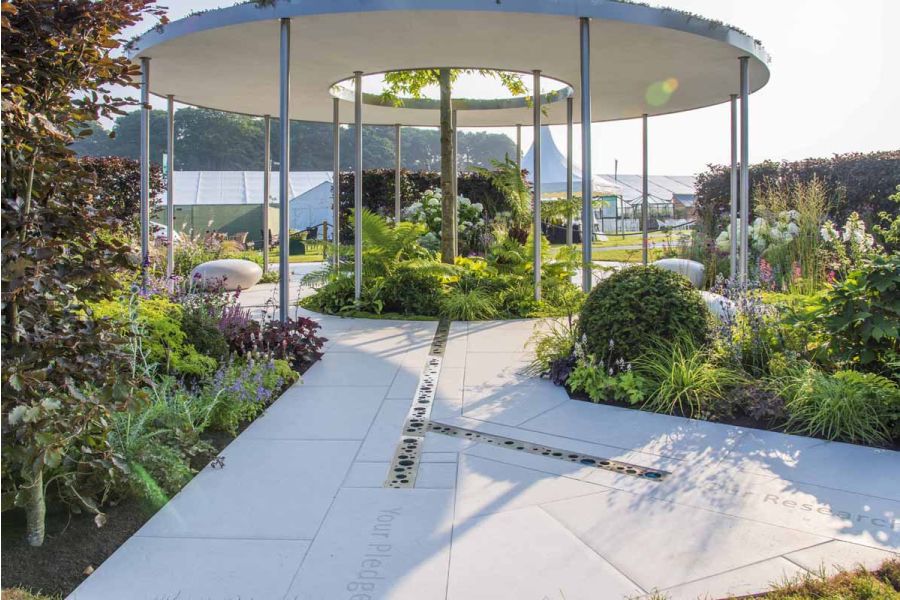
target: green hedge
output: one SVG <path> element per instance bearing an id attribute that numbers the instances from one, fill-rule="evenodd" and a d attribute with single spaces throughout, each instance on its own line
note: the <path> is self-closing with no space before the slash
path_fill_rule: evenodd
<path id="1" fill-rule="evenodd" d="M 835 221 L 843 223 L 851 212 L 857 211 L 867 223 L 872 223 L 878 212 L 896 210 L 888 198 L 900 183 L 900 150 L 878 152 L 841 154 L 826 158 L 816 158 L 797 161 L 766 161 L 750 166 L 751 203 L 756 190 L 767 181 L 810 181 L 814 176 L 823 181 L 831 191 L 829 213 Z M 701 228 L 711 235 L 717 234 L 723 221 L 727 219 L 730 199 L 730 167 L 723 165 L 710 165 L 708 171 L 699 175 L 696 180 L 698 220 Z"/>

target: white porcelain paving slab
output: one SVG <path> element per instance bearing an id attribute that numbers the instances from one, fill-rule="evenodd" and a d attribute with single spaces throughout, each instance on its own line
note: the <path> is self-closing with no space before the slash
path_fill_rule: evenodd
<path id="1" fill-rule="evenodd" d="M 327 354 L 304 374 L 304 385 L 308 387 L 317 386 L 391 386 L 402 362 L 402 355 L 386 357 L 361 353 L 344 352 Z"/>
<path id="2" fill-rule="evenodd" d="M 534 320 L 517 320 L 515 321 L 497 321 L 475 322 L 469 324 L 468 333 L 468 353 L 499 352 L 525 352 L 528 341 L 534 333 L 535 328 L 539 322 Z"/>
<path id="3" fill-rule="evenodd" d="M 403 426 L 411 404 L 411 399 L 385 399 L 360 449 L 357 459 L 367 461 L 390 461 L 399 442 Z"/>
<path id="4" fill-rule="evenodd" d="M 463 398 L 463 414 L 473 418 L 509 425 L 518 425 L 569 400 L 566 390 L 548 381 L 532 377 L 523 372 L 531 360 L 531 354 L 518 352 L 493 352 L 489 353 L 468 353 L 464 377 Z"/>
<path id="5" fill-rule="evenodd" d="M 642 590 L 586 546 L 576 537 L 538 507 L 528 507 L 521 509 L 474 519 L 455 527 L 447 600 L 544 599 L 595 600 L 599 598 L 620 599 L 639 595 Z"/>
<path id="6" fill-rule="evenodd" d="M 441 395 L 437 395 L 434 400 L 431 414 L 432 420 L 437 420 L 462 416 L 464 401 L 462 396 L 456 397 L 452 397 Z"/>
<path id="7" fill-rule="evenodd" d="M 472 418 L 507 425 L 519 425 L 568 401 L 568 395 L 564 389 L 545 380 L 533 379 L 522 384 L 491 387 L 466 387 L 463 400 L 463 415 Z"/>
<path id="8" fill-rule="evenodd" d="M 427 359 L 427 346 L 425 352 L 420 351 L 410 352 L 405 355 L 400 364 L 400 367 L 387 393 L 388 398 L 404 399 L 408 401 L 414 396 L 420 379 L 422 374 L 422 369 L 423 365 Z"/>
<path id="9" fill-rule="evenodd" d="M 312 539 L 322 519 L 347 472 L 359 446 L 356 441 L 313 441 L 257 440 L 239 437 L 220 454 L 226 457 L 224 468 L 205 467 L 193 480 L 138 531 L 136 535 L 146 537 L 185 537 L 275 539 Z"/>
<path id="10" fill-rule="evenodd" d="M 826 543 L 785 555 L 785 558 L 813 573 L 831 575 L 842 570 L 853 570 L 860 567 L 868 569 L 877 569 L 884 560 L 898 557 L 897 553 L 884 551 L 841 541 L 831 541 Z"/>
<path id="11" fill-rule="evenodd" d="M 241 437 L 253 439 L 311 439 L 362 440 L 366 435 L 387 391 L 388 387 L 309 387 L 302 385 L 295 385 L 288 390 L 245 430 Z"/>
<path id="12" fill-rule="evenodd" d="M 628 489 L 635 494 L 635 505 L 655 499 L 686 506 L 709 510 L 818 535 L 886 549 L 900 548 L 900 504 L 889 500 L 805 484 L 798 484 L 769 476 L 763 476 L 736 470 L 713 468 L 697 472 L 683 471 L 656 485 L 632 486 Z M 588 476 L 589 481 L 608 484 L 608 480 L 599 471 Z"/>
<path id="13" fill-rule="evenodd" d="M 444 600 L 446 592 L 453 503 L 451 490 L 389 489 L 355 489 L 343 488 L 338 495 L 307 555 L 286 597 L 296 600 L 356 599 L 383 600 Z"/>
<path id="14" fill-rule="evenodd" d="M 546 504 L 542 507 L 567 527 L 602 557 L 646 590 L 667 588 L 710 576 L 824 542 L 826 538 L 757 522 L 731 517 L 710 511 L 649 499 L 640 499 L 626 492 L 612 491 Z"/>
<path id="15" fill-rule="evenodd" d="M 808 574 L 804 569 L 785 559 L 778 557 L 678 586 L 663 590 L 662 594 L 670 600 L 713 600 L 753 594 L 765 591 L 774 585 Z"/>
<path id="16" fill-rule="evenodd" d="M 459 454 L 453 452 L 423 452 L 421 456 L 421 462 L 426 463 L 433 462 L 438 463 L 438 462 L 442 463 L 457 462 Z"/>
<path id="17" fill-rule="evenodd" d="M 609 490 L 605 487 L 553 474 L 464 454 L 460 456 L 457 482 L 456 525 L 465 525 L 470 519 L 487 514 L 519 509 L 524 507 L 541 505 L 550 502 L 597 494 Z"/>
<path id="18" fill-rule="evenodd" d="M 573 438 L 682 460 L 699 461 L 719 461 L 727 454 L 744 433 L 743 429 L 714 423 L 603 405 L 598 405 L 577 400 L 570 400 L 557 407 L 538 416 L 523 424 L 522 428 L 550 434 Z"/>
<path id="19" fill-rule="evenodd" d="M 382 488 L 390 468 L 390 462 L 384 461 L 374 462 L 358 461 L 353 463 L 344 482 L 342 487 Z"/>
<path id="20" fill-rule="evenodd" d="M 729 463 L 747 471 L 774 475 L 787 480 L 835 488 L 900 501 L 900 453 L 894 451 L 833 442 L 750 429 L 727 457 Z"/>
<path id="21" fill-rule="evenodd" d="M 467 370 L 463 367 L 449 367 L 443 364 L 439 377 L 435 393 L 435 398 L 462 398 L 464 387 L 464 377 Z"/>
<path id="22" fill-rule="evenodd" d="M 415 489 L 426 489 L 430 488 L 441 489 L 451 489 L 455 487 L 457 474 L 457 462 L 422 462 L 419 467 L 418 474 L 415 485 Z"/>
<path id="23" fill-rule="evenodd" d="M 370 320 L 364 325 L 359 325 L 341 335 L 329 339 L 324 348 L 326 352 L 362 352 L 383 355 L 420 349 L 428 349 L 438 323 L 434 322 L 406 323 L 401 325 L 388 326 L 380 325 L 377 320 Z"/>
<path id="24" fill-rule="evenodd" d="M 468 353 L 466 359 L 464 384 L 466 388 L 498 388 L 503 386 L 516 385 L 536 380 L 523 372 L 531 361 L 532 354 L 521 351 L 516 352 Z"/>
<path id="25" fill-rule="evenodd" d="M 156 600 L 163 599 L 198 600 L 202 599 L 235 600 L 281 598 L 286 591 L 309 546 L 309 541 L 279 540 L 216 539 L 180 539 L 131 537 L 68 597 L 72 600 Z"/>

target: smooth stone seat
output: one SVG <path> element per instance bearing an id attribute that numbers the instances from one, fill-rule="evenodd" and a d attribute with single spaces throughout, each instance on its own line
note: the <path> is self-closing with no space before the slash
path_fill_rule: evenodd
<path id="1" fill-rule="evenodd" d="M 724 320 L 733 316 L 736 309 L 733 301 L 719 294 L 701 290 L 699 293 L 705 302 L 710 312 L 719 320 Z"/>
<path id="2" fill-rule="evenodd" d="M 204 286 L 222 284 L 226 290 L 233 291 L 238 289 L 245 290 L 250 288 L 257 284 L 262 276 L 262 268 L 254 262 L 241 259 L 220 259 L 203 263 L 194 268 L 191 273 L 191 279 L 194 283 Z"/>
<path id="3" fill-rule="evenodd" d="M 694 287 L 701 288 L 704 282 L 705 276 L 705 269 L 704 265 L 698 262 L 686 259 L 670 258 L 655 261 L 652 264 L 663 269 L 678 273 L 687 277 Z"/>

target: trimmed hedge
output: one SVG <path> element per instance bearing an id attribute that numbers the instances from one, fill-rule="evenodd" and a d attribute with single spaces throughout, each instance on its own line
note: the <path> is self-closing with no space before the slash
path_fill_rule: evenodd
<path id="1" fill-rule="evenodd" d="M 673 342 L 684 337 L 698 346 L 706 340 L 708 333 L 708 309 L 699 293 L 685 276 L 650 265 L 624 268 L 599 283 L 588 296 L 582 308 L 579 320 L 579 337 L 585 340 L 585 350 L 598 360 L 605 360 L 610 367 L 618 360 L 631 362 L 660 340 Z"/>
<path id="2" fill-rule="evenodd" d="M 395 174 L 394 169 L 373 169 L 363 171 L 363 206 L 382 216 L 392 217 L 394 213 L 395 192 L 394 188 Z M 509 210 L 509 205 L 502 191 L 496 188 L 489 177 L 476 172 L 460 172 L 458 180 L 459 194 L 483 205 L 487 217 L 493 217 L 496 213 Z M 401 170 L 401 204 L 404 209 L 416 201 L 427 189 L 440 188 L 440 173 Z M 340 177 L 340 199 L 342 223 L 349 223 L 349 217 L 353 207 L 355 178 L 353 172 L 341 172 Z M 345 226 L 342 230 L 349 232 Z"/>
<path id="3" fill-rule="evenodd" d="M 857 211 L 867 223 L 872 223 L 880 211 L 892 212 L 895 208 L 888 199 L 900 183 L 900 150 L 878 152 L 841 154 L 828 158 L 818 158 L 789 162 L 764 161 L 750 166 L 751 211 L 755 190 L 769 181 L 810 181 L 814 176 L 823 181 L 831 192 L 829 214 L 833 220 L 843 223 L 851 212 Z M 710 165 L 708 171 L 699 175 L 696 181 L 697 198 L 696 203 L 700 229 L 713 236 L 717 234 L 723 221 L 727 219 L 730 199 L 730 167 L 723 165 Z"/>

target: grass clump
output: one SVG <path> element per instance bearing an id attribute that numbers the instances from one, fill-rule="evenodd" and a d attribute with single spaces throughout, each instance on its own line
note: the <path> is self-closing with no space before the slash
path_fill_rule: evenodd
<path id="1" fill-rule="evenodd" d="M 777 586 L 772 591 L 760 597 L 769 600 L 897 600 L 900 596 L 900 560 L 893 559 L 884 562 L 879 569 L 871 572 L 863 569 L 842 572 L 830 577 L 822 575 L 807 575 Z"/>
<path id="2" fill-rule="evenodd" d="M 635 370 L 649 383 L 652 390 L 643 406 L 647 410 L 660 413 L 681 415 L 693 418 L 711 418 L 718 412 L 718 405 L 724 401 L 731 389 L 744 382 L 745 378 L 736 370 L 716 363 L 708 350 L 699 348 L 688 342 L 665 343 L 660 341 L 634 361 Z"/>

